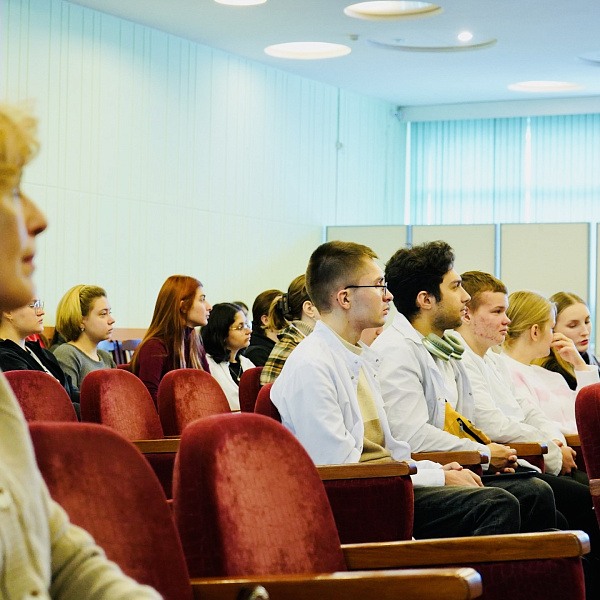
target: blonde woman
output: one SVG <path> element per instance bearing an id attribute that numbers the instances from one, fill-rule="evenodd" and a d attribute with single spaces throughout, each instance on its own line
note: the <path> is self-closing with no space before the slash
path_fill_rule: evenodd
<path id="1" fill-rule="evenodd" d="M 0 527 L 2 543 L 2 598 L 27 598 L 74 600 L 118 600 L 133 599 L 160 600 L 160 595 L 148 587 L 140 586 L 124 575 L 114 563 L 109 562 L 87 533 L 71 524 L 64 510 L 51 499 L 36 463 L 34 451 L 23 415 L 4 376 L 0 373 L 0 472 L 2 476 L 3 509 L 0 513 Z M 46 220 L 37 207 L 20 189 L 22 170 L 38 149 L 35 134 L 35 120 L 27 114 L 14 108 L 0 105 L 0 311 L 4 313 L 23 307 L 35 297 L 32 275 L 34 270 L 35 237 L 46 228 Z"/>
<path id="2" fill-rule="evenodd" d="M 585 363 L 598 368 L 598 359 L 589 351 L 589 346 L 592 327 L 589 309 L 584 300 L 575 294 L 568 292 L 559 292 L 551 296 L 550 300 L 555 303 L 557 309 L 556 322 L 554 329 L 555 333 L 560 333 L 572 340 Z M 551 355 L 534 362 L 547 369 L 562 374 L 572 391 L 577 389 L 577 379 L 572 365 L 566 361 L 552 349 Z"/>
<path id="3" fill-rule="evenodd" d="M 77 285 L 65 293 L 57 308 L 56 328 L 67 342 L 55 348 L 54 354 L 63 370 L 71 379 L 72 385 L 78 394 L 84 377 L 91 371 L 109 368 L 116 368 L 116 364 L 109 353 L 98 348 L 99 343 L 110 338 L 115 320 L 112 316 L 111 309 L 105 290 L 97 286 L 83 285 Z"/>
<path id="4" fill-rule="evenodd" d="M 528 398 L 541 409 L 548 418 L 557 424 L 562 433 L 569 434 L 576 433 L 575 412 L 575 403 L 576 391 L 571 390 L 562 376 L 532 363 L 537 359 L 547 357 L 552 350 L 572 367 L 577 381 L 577 389 L 599 381 L 597 368 L 588 366 L 583 360 L 573 342 L 563 334 L 554 332 L 556 309 L 554 304 L 539 294 L 529 291 L 520 291 L 510 295 L 507 316 L 511 321 L 503 348 L 503 357 L 520 396 Z"/>

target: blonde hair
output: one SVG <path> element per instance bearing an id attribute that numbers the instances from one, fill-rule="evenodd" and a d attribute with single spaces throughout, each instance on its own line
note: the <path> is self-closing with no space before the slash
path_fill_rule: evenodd
<path id="1" fill-rule="evenodd" d="M 107 295 L 104 289 L 98 286 L 82 285 L 77 285 L 67 291 L 60 301 L 57 308 L 56 323 L 56 329 L 68 342 L 77 340 L 81 334 L 82 319 L 87 316 L 91 310 L 96 299 Z"/>
<path id="2" fill-rule="evenodd" d="M 40 147 L 36 136 L 37 120 L 24 108 L 0 103 L 0 187 L 13 186 L 22 169 L 35 155 Z"/>
<path id="3" fill-rule="evenodd" d="M 556 309 L 555 305 L 543 296 L 534 292 L 525 290 L 512 293 L 509 297 L 509 307 L 507 311 L 507 315 L 511 322 L 508 328 L 508 332 L 505 340 L 504 345 L 510 348 L 522 334 L 530 330 L 536 323 L 540 328 L 544 329 L 555 313 Z"/>

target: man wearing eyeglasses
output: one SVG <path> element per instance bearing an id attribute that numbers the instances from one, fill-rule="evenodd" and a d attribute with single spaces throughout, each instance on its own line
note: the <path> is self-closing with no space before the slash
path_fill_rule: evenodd
<path id="1" fill-rule="evenodd" d="M 282 422 L 300 441 L 316 464 L 329 464 L 407 460 L 411 458 L 411 446 L 392 435 L 385 413 L 378 382 L 379 356 L 359 341 L 363 330 L 382 326 L 386 320 L 392 295 L 388 292 L 381 268 L 375 262 L 376 254 L 369 248 L 355 243 L 335 241 L 320 245 L 311 256 L 306 275 L 307 290 L 321 317 L 312 334 L 303 340 L 290 355 L 271 391 L 271 397 L 281 416 Z M 519 504 L 514 496 L 502 489 L 483 488 L 479 477 L 454 463 L 444 466 L 427 461 L 418 461 L 418 474 L 413 476 L 415 525 L 412 534 L 417 538 L 513 533 L 519 530 Z"/>

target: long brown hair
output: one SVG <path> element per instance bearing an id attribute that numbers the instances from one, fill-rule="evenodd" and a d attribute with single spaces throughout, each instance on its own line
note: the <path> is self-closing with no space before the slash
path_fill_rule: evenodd
<path id="1" fill-rule="evenodd" d="M 186 315 L 194 301 L 197 289 L 203 285 L 200 281 L 192 277 L 181 275 L 175 275 L 169 277 L 164 283 L 159 292 L 156 302 L 153 316 L 147 332 L 132 359 L 131 364 L 132 371 L 137 374 L 139 370 L 139 350 L 149 339 L 160 339 L 174 356 L 173 365 L 174 369 L 183 368 L 202 368 L 200 357 L 200 338 L 194 329 L 190 335 L 189 364 L 186 363 L 185 346 Z"/>

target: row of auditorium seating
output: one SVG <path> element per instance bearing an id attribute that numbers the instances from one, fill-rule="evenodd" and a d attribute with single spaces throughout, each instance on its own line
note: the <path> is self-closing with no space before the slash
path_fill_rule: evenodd
<path id="1" fill-rule="evenodd" d="M 89 530 L 112 559 L 137 580 L 155 586 L 167 600 L 198 598 L 235 598 L 241 586 L 264 585 L 273 598 L 415 598 L 432 599 L 481 597 L 491 599 L 534 600 L 555 597 L 557 588 L 563 600 L 583 600 L 584 594 L 580 556 L 589 548 L 585 534 L 568 532 L 345 545 L 341 545 L 324 490 L 314 464 L 292 435 L 274 421 L 257 415 L 227 415 L 202 418 L 187 427 L 182 437 L 176 469 L 173 509 L 175 529 L 163 494 L 153 474 L 130 444 L 109 429 L 86 423 L 33 423 L 30 427 L 38 461 L 53 497 L 63 505 L 75 523 Z M 436 571 L 418 571 L 413 568 L 434 565 Z M 476 574 L 464 567 L 474 567 L 481 575 L 482 589 Z"/>
<path id="2" fill-rule="evenodd" d="M 409 471 L 405 471 L 403 475 L 390 476 L 382 478 L 377 484 L 382 486 L 381 481 L 385 482 L 389 489 L 380 488 L 376 493 L 376 498 L 373 504 L 375 511 L 379 510 L 380 514 L 395 515 L 402 514 L 404 518 L 400 519 L 400 525 L 396 527 L 385 528 L 385 519 L 381 519 L 378 527 L 370 527 L 368 523 L 364 523 L 364 510 L 354 510 L 354 514 L 345 516 L 346 520 L 350 525 L 350 531 L 352 528 L 353 523 L 356 530 L 356 522 L 364 524 L 364 531 L 358 534 L 352 532 L 353 535 L 358 535 L 358 539 L 352 540 L 352 535 L 346 537 L 346 541 L 365 541 L 365 534 L 368 538 L 369 531 L 372 535 L 372 541 L 381 541 L 385 539 L 385 535 L 388 533 L 390 541 L 402 539 L 406 539 L 410 537 L 410 528 L 412 521 L 412 504 L 405 502 L 409 495 L 412 502 L 412 489 L 408 475 Z M 357 485 L 357 479 L 348 479 L 344 476 L 336 475 L 332 475 L 333 479 L 327 479 L 327 475 L 324 476 L 322 471 L 322 478 L 328 480 L 324 482 L 327 485 L 331 481 L 337 482 L 339 486 L 337 491 L 338 505 L 344 506 L 352 505 L 361 507 L 363 502 L 348 502 L 348 498 L 352 493 L 356 494 L 356 490 L 349 491 L 348 486 Z M 125 389 L 116 390 L 115 388 L 114 392 L 126 399 L 130 399 L 130 396 Z M 122 374 L 131 382 L 136 381 L 139 385 L 139 380 L 127 372 Z M 40 396 L 47 396 L 38 384 L 37 392 L 38 404 Z M 386 467 L 387 465 L 353 465 L 349 467 L 371 467 Z M 335 500 L 332 500 L 332 494 L 326 487 L 331 506 L 335 506 Z M 360 487 L 360 477 L 373 477 L 367 473 L 365 469 L 363 474 L 358 476 L 358 484 Z M 114 414 L 111 415 L 111 410 L 109 409 L 104 411 L 104 416 L 114 418 Z M 394 496 L 394 489 L 393 484 L 399 480 L 402 484 L 396 488 L 396 496 Z M 237 415 L 228 415 L 228 417 L 233 419 L 232 423 L 241 416 Z M 324 469 L 326 472 L 328 468 L 330 473 L 336 470 L 336 467 L 329 467 Z M 121 415 L 118 420 L 122 423 L 128 419 Z M 150 398 L 149 400 L 156 417 L 156 411 Z M 430 554 L 427 562 L 421 564 L 431 564 L 431 555 Z M 484 597 L 494 597 L 492 596 L 487 596 L 485 592 L 485 576 L 484 579 Z M 395 566 L 409 566 L 415 563 L 409 563 Z M 418 554 L 418 545 L 412 547 Z M 244 452 L 240 450 L 241 454 L 239 456 L 245 457 Z M 179 440 L 163 440 L 167 442 L 173 442 Z M 411 518 L 407 520 L 406 515 L 410 513 Z M 386 504 L 383 500 L 387 498 L 390 501 Z M 9 373 L 8 376 L 11 379 L 14 374 Z M 517 542 L 517 546 L 523 543 L 523 541 Z M 443 562 L 436 562 L 433 564 L 443 564 Z M 401 510 L 397 510 L 399 506 L 403 506 Z M 554 554 L 553 557 L 559 556 L 561 554 Z M 549 558 L 539 560 L 549 561 Z M 400 504 L 404 499 L 405 505 Z M 371 511 L 366 511 L 366 514 L 370 514 Z M 493 577 L 488 575 L 490 581 Z M 138 436 L 134 435 L 133 440 Z M 338 529 L 340 529 L 339 521 L 338 524 Z M 533 596 L 522 596 L 525 597 L 535 597 Z M 84 390 L 82 385 L 82 395 Z M 364 500 L 364 488 L 363 491 L 363 498 Z M 489 553 L 486 557 L 490 558 Z M 339 520 L 336 516 L 336 522 Z M 577 595 L 572 597 L 581 597 Z M 35 372 L 27 372 L 30 374 Z M 38 375 L 46 375 L 42 373 Z M 18 390 L 16 395 L 19 395 Z M 395 512 L 393 507 L 396 507 Z M 121 425 L 117 423 L 118 427 Z M 560 597 L 567 597 L 563 595 Z M 338 467 L 338 471 L 341 469 Z M 407 487 L 409 491 L 407 493 Z M 533 556 L 531 553 L 529 556 Z M 43 382 L 45 387 L 45 382 Z"/>

